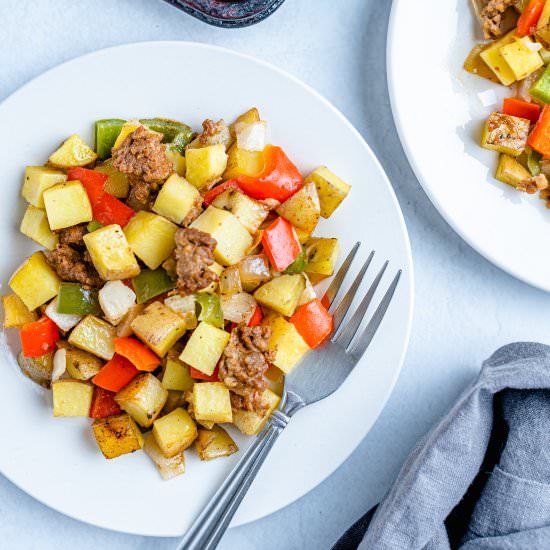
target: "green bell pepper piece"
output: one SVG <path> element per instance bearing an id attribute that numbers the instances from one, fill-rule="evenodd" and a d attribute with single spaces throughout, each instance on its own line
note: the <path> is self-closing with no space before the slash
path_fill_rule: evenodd
<path id="1" fill-rule="evenodd" d="M 132 279 L 134 290 L 136 294 L 137 303 L 143 303 L 176 287 L 175 281 L 171 278 L 169 276 L 165 270 L 159 267 L 155 270 L 144 269 L 139 275 Z"/>
<path id="2" fill-rule="evenodd" d="M 526 147 L 525 151 L 526 153 L 526 164 L 528 169 L 532 176 L 536 176 L 540 175 L 541 171 L 540 159 L 543 158 L 541 154 L 529 147 Z"/>
<path id="3" fill-rule="evenodd" d="M 121 131 L 123 124 L 127 121 L 120 119 L 105 119 L 103 120 L 99 120 L 95 122 L 96 144 L 96 153 L 101 160 L 111 157 L 111 150 L 117 138 Z"/>
<path id="4" fill-rule="evenodd" d="M 200 307 L 200 312 L 197 316 L 198 321 L 203 321 L 219 328 L 224 328 L 224 320 L 219 297 L 217 294 L 205 293 L 198 293 L 194 295 L 196 300 Z"/>
<path id="5" fill-rule="evenodd" d="M 101 223 L 95 220 L 90 221 L 87 226 L 87 231 L 90 233 L 95 231 L 103 227 L 104 227 Z"/>
<path id="6" fill-rule="evenodd" d="M 550 104 L 550 65 L 548 65 L 545 70 L 543 74 L 538 78 L 529 90 L 529 94 L 534 98 L 547 104 Z"/>
<path id="7" fill-rule="evenodd" d="M 83 288 L 79 283 L 62 282 L 60 286 L 58 296 L 58 301 L 57 308 L 59 313 L 66 314 L 82 315 L 93 314 L 100 314 L 101 310 L 98 299 L 97 291 Z"/>
<path id="8" fill-rule="evenodd" d="M 300 273 L 306 270 L 307 265 L 305 248 L 302 246 L 302 250 L 292 264 L 289 265 L 284 271 L 285 275 L 286 274 Z"/>
<path id="9" fill-rule="evenodd" d="M 193 138 L 193 132 L 192 128 L 185 124 L 180 122 L 161 118 L 155 118 L 151 119 L 141 119 L 140 122 L 153 131 L 161 133 L 164 135 L 163 143 L 167 144 L 168 149 L 176 152 L 183 153 L 185 147 Z"/>

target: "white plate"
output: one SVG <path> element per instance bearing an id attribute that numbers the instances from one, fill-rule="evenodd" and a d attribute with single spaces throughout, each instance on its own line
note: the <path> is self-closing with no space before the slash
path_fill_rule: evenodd
<path id="1" fill-rule="evenodd" d="M 496 153 L 478 147 L 483 121 L 493 110 L 501 110 L 503 97 L 511 94 L 507 89 L 465 72 L 461 66 L 475 42 L 482 40 L 482 35 L 475 21 L 469 0 L 425 0 L 418 2 L 394 0 L 388 38 L 388 80 L 395 123 L 408 158 L 421 184 L 435 206 L 455 231 L 483 256 L 512 275 L 534 286 L 550 292 L 550 262 L 546 252 L 549 233 L 550 213 L 542 200 L 517 191 L 493 178 L 498 157 Z"/>
<path id="2" fill-rule="evenodd" d="M 21 260 L 34 248 L 16 231 L 25 206 L 18 196 L 25 164 L 42 164 L 57 144 L 75 131 L 91 142 L 94 119 L 162 116 L 188 121 L 197 128 L 205 117 L 232 119 L 252 105 L 258 106 L 264 119 L 269 120 L 272 142 L 281 144 L 304 173 L 324 163 L 353 185 L 352 193 L 331 219 L 320 224 L 319 235 L 339 237 L 344 254 L 357 239 L 364 242 L 361 259 L 373 248 L 377 250 L 375 269 L 387 258 L 392 260 L 382 286 L 386 287 L 396 270 L 403 267 L 404 275 L 382 326 L 359 367 L 336 395 L 299 413 L 278 442 L 235 519 L 235 525 L 259 519 L 298 499 L 325 479 L 350 455 L 378 417 L 396 381 L 408 342 L 412 311 L 413 283 L 409 243 L 402 215 L 391 187 L 373 153 L 350 123 L 324 99 L 294 78 L 260 61 L 219 48 L 182 42 L 157 42 L 136 44 L 100 51 L 57 67 L 23 87 L 0 106 L 0 162 L 4 194 L 0 207 L 1 280 L 4 285 Z M 239 457 L 200 463 L 192 451 L 186 454 L 187 474 L 169 482 L 163 482 L 143 452 L 107 461 L 100 456 L 87 419 L 52 418 L 48 395 L 20 374 L 11 353 L 0 369 L 0 401 L 9 418 L 3 425 L 3 443 L 0 447 L 0 471 L 25 491 L 60 512 L 101 527 L 144 535 L 175 536 L 183 533 Z M 8 338 L 13 352 L 19 337 L 11 330 Z M 242 449 L 250 440 L 238 438 Z"/>

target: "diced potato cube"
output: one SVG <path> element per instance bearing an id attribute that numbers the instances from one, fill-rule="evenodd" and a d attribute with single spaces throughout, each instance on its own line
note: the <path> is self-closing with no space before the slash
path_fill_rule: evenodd
<path id="1" fill-rule="evenodd" d="M 110 459 L 139 450 L 143 447 L 143 437 L 138 427 L 130 416 L 126 414 L 115 415 L 94 420 L 92 427 L 97 443 L 106 459 Z"/>
<path id="2" fill-rule="evenodd" d="M 104 313 L 106 318 L 111 324 L 116 325 L 120 322 L 132 306 L 136 304 L 136 295 L 133 290 L 120 281 L 109 281 L 101 288 L 98 294 L 99 303 Z"/>
<path id="3" fill-rule="evenodd" d="M 250 151 L 243 149 L 241 149 L 235 144 L 229 148 L 227 166 L 223 176 L 224 180 L 232 179 L 242 175 L 254 177 L 260 174 L 264 168 L 264 156 L 262 151 Z"/>
<path id="4" fill-rule="evenodd" d="M 162 377 L 162 385 L 168 390 L 177 390 L 182 391 L 191 390 L 194 384 L 194 380 L 191 376 L 189 366 L 180 361 L 176 354 L 169 354 L 167 358 L 166 363 Z"/>
<path id="5" fill-rule="evenodd" d="M 194 412 L 193 397 L 193 391 L 185 391 L 185 399 L 188 404 L 187 410 L 191 417 L 200 425 L 206 429 L 211 430 L 215 424 L 215 422 L 200 420 L 196 419 Z"/>
<path id="6" fill-rule="evenodd" d="M 231 212 L 248 231 L 252 234 L 256 232 L 262 223 L 267 217 L 269 213 L 269 209 L 263 204 L 256 200 L 251 198 L 235 189 L 229 189 L 218 196 L 211 204 L 215 207 L 227 210 Z"/>
<path id="7" fill-rule="evenodd" d="M 238 447 L 234 441 L 226 431 L 221 426 L 214 426 L 211 430 L 199 429 L 197 438 L 195 442 L 196 449 L 200 459 L 204 461 L 230 455 L 239 451 Z"/>
<path id="8" fill-rule="evenodd" d="M 53 352 L 37 357 L 25 357 L 22 352 L 18 354 L 17 361 L 22 372 L 28 377 L 36 383 L 44 387 L 49 387 L 52 378 L 53 366 Z"/>
<path id="9" fill-rule="evenodd" d="M 252 123 L 260 121 L 260 115 L 258 110 L 255 106 L 244 113 L 240 115 L 230 127 L 231 133 L 235 134 L 235 126 L 239 123 Z"/>
<path id="10" fill-rule="evenodd" d="M 14 294 L 9 294 L 11 295 L 2 296 L 2 300 L 4 315 L 3 328 L 19 328 L 28 323 L 36 321 L 38 317 L 36 313 L 32 311 L 30 311 L 20 298 Z"/>
<path id="11" fill-rule="evenodd" d="M 113 146 L 112 151 L 118 149 L 127 136 L 134 132 L 138 127 L 142 125 L 139 121 L 135 120 L 129 120 L 123 124 L 121 131 L 118 136 Z"/>
<path id="12" fill-rule="evenodd" d="M 348 194 L 351 188 L 351 186 L 338 177 L 325 166 L 321 166 L 306 177 L 305 183 L 313 182 L 316 187 L 320 205 L 320 213 L 323 218 L 329 218 L 336 209 Z"/>
<path id="13" fill-rule="evenodd" d="M 110 360 L 113 356 L 115 352 L 114 347 L 114 339 L 117 335 L 114 327 L 105 321 L 92 315 L 87 315 L 73 330 L 68 339 L 69 343 L 85 351 L 87 351 L 105 360 Z"/>
<path id="14" fill-rule="evenodd" d="M 294 313 L 300 297 L 305 287 L 305 282 L 301 274 L 290 275 L 289 273 L 275 278 L 258 288 L 253 295 L 257 302 L 285 316 L 289 317 Z"/>
<path id="15" fill-rule="evenodd" d="M 237 410 L 233 415 L 233 423 L 244 435 L 254 435 L 260 432 L 273 412 L 279 405 L 280 401 L 280 397 L 268 389 L 265 389 L 263 396 L 264 401 L 269 405 L 264 415 L 259 415 L 253 411 L 243 410 Z"/>
<path id="16" fill-rule="evenodd" d="M 119 280 L 134 277 L 139 274 L 140 270 L 139 266 L 120 226 L 113 224 L 84 235 L 84 241 L 92 259 L 94 265 L 101 277 L 106 280 Z"/>
<path id="17" fill-rule="evenodd" d="M 477 76 L 487 79 L 495 83 L 500 84 L 500 80 L 496 76 L 494 72 L 488 66 L 483 60 L 480 54 L 490 45 L 484 44 L 475 44 L 464 62 L 463 67 L 466 71 Z"/>
<path id="18" fill-rule="evenodd" d="M 191 445 L 197 436 L 197 428 L 195 423 L 184 408 L 176 408 L 174 411 L 156 420 L 153 424 L 153 428 L 152 433 L 159 447 L 164 455 L 168 458 L 172 457 L 180 453 Z"/>
<path id="19" fill-rule="evenodd" d="M 294 227 L 311 234 L 317 225 L 320 217 L 320 203 L 315 182 L 306 182 L 303 187 L 278 207 L 276 210 L 278 214 L 288 220 Z"/>
<path id="20" fill-rule="evenodd" d="M 149 373 L 143 373 L 134 378 L 131 382 L 116 394 L 115 400 L 121 408 L 126 412 L 142 427 L 147 428 L 151 426 L 155 420 L 160 414 L 165 404 L 168 397 L 168 393 L 155 376 Z"/>
<path id="21" fill-rule="evenodd" d="M 127 224 L 124 229 L 124 233 L 130 247 L 133 251 L 149 268 L 153 270 L 159 267 L 171 254 L 175 247 L 174 235 L 178 227 L 173 223 L 161 216 L 145 211 L 139 211 Z"/>
<path id="22" fill-rule="evenodd" d="M 43 194 L 45 190 L 57 184 L 67 180 L 66 174 L 43 166 L 26 166 L 25 175 L 22 190 L 22 196 L 32 205 L 38 208 L 44 208 Z"/>
<path id="23" fill-rule="evenodd" d="M 45 303 L 57 295 L 61 281 L 57 275 L 47 263 L 43 253 L 39 252 L 35 252 L 21 265 L 11 278 L 9 282 L 9 286 L 13 291 L 23 302 L 29 310 L 33 310 Z"/>
<path id="24" fill-rule="evenodd" d="M 152 432 L 148 432 L 143 435 L 144 443 L 143 448 L 145 452 L 151 459 L 157 467 L 161 476 L 165 480 L 169 480 L 185 472 L 185 464 L 184 453 L 183 451 L 169 458 L 165 457 L 160 448 L 156 442 Z"/>
<path id="25" fill-rule="evenodd" d="M 483 60 L 495 74 L 500 81 L 504 86 L 508 86 L 515 82 L 516 78 L 514 73 L 505 60 L 500 51 L 502 47 L 511 44 L 515 41 L 515 30 L 514 30 L 495 42 L 481 53 L 480 55 Z"/>
<path id="26" fill-rule="evenodd" d="M 520 155 L 524 150 L 526 146 L 530 127 L 530 121 L 526 119 L 500 113 L 494 112 L 488 118 L 485 124 L 481 141 L 481 146 L 487 149 L 495 150 L 515 157 Z"/>
<path id="27" fill-rule="evenodd" d="M 186 330 L 192 330 L 196 328 L 198 323 L 196 309 L 196 300 L 194 295 L 186 296 L 184 297 L 178 294 L 170 296 L 164 300 L 164 304 L 181 317 L 184 321 Z"/>
<path id="28" fill-rule="evenodd" d="M 224 144 L 220 143 L 206 147 L 189 149 L 186 152 L 186 177 L 187 181 L 199 189 L 207 186 L 221 177 L 225 170 L 227 165 L 227 156 Z"/>
<path id="29" fill-rule="evenodd" d="M 174 410 L 179 407 L 183 407 L 185 404 L 185 392 L 173 390 L 168 390 L 168 397 L 164 407 L 163 406 L 162 414 L 168 414 Z"/>
<path id="30" fill-rule="evenodd" d="M 53 166 L 60 168 L 69 168 L 79 166 L 85 166 L 93 162 L 97 159 L 97 155 L 82 139 L 78 134 L 73 134 L 62 144 L 60 148 L 49 157 L 49 163 Z"/>
<path id="31" fill-rule="evenodd" d="M 82 223 L 91 221 L 93 217 L 91 205 L 86 191 L 83 186 L 79 181 L 70 181 L 55 185 L 46 190 L 43 195 L 47 217 L 49 225 L 52 230 L 61 229 Z"/>
<path id="32" fill-rule="evenodd" d="M 281 317 L 276 317 L 268 320 L 266 324 L 270 326 L 272 330 L 272 334 L 269 343 L 269 349 L 275 353 L 275 359 L 272 363 L 286 374 L 291 371 L 309 349 L 308 345 L 305 342 L 292 323 Z"/>
<path id="33" fill-rule="evenodd" d="M 327 276 L 332 275 L 339 257 L 340 249 L 338 239 L 334 238 L 311 238 L 305 243 L 307 263 L 306 268 L 306 272 Z"/>
<path id="34" fill-rule="evenodd" d="M 57 297 L 49 303 L 45 311 L 46 316 L 47 316 L 62 330 L 66 332 L 68 331 L 78 324 L 82 318 L 82 315 L 70 314 L 64 314 L 58 312 L 58 297 Z"/>
<path id="35" fill-rule="evenodd" d="M 188 183 L 185 179 L 176 174 L 172 174 L 162 186 L 153 206 L 153 211 L 173 222 L 181 224 L 191 210 L 202 203 L 202 198 L 197 188 Z"/>
<path id="36" fill-rule="evenodd" d="M 20 231 L 25 235 L 33 240 L 48 250 L 53 250 L 57 245 L 59 240 L 57 235 L 50 230 L 46 213 L 44 210 L 37 208 L 32 205 L 29 205 L 22 220 L 20 227 Z"/>
<path id="37" fill-rule="evenodd" d="M 232 412 L 229 389 L 222 382 L 202 382 L 196 383 L 193 387 L 193 408 L 195 416 L 198 420 L 204 420 L 219 423 L 232 422 Z"/>
<path id="38" fill-rule="evenodd" d="M 131 325 L 132 329 L 137 336 L 159 356 L 163 357 L 168 351 L 185 332 L 185 321 L 168 307 L 159 301 L 155 301 L 145 308 L 145 310 L 134 319 Z"/>
<path id="39" fill-rule="evenodd" d="M 543 62 L 540 56 L 536 51 L 532 51 L 525 43 L 524 40 L 531 44 L 534 44 L 528 36 L 520 40 L 517 40 L 500 48 L 500 53 L 514 74 L 516 80 L 522 80 L 538 69 L 543 66 Z"/>
<path id="40" fill-rule="evenodd" d="M 112 165 L 112 159 L 109 159 L 100 165 L 95 167 L 94 170 L 107 175 L 108 177 L 104 187 L 104 191 L 118 198 L 125 199 L 129 193 L 129 182 L 127 174 L 119 171 Z"/>
<path id="41" fill-rule="evenodd" d="M 514 158 L 504 154 L 501 154 L 495 176 L 497 180 L 512 186 L 516 187 L 523 182 L 531 178 L 530 172 L 525 168 Z"/>
<path id="42" fill-rule="evenodd" d="M 88 352 L 75 348 L 68 348 L 66 351 L 66 368 L 67 372 L 72 379 L 81 380 L 89 380 L 95 376 L 103 366 L 102 360 L 96 356 Z"/>
<path id="43" fill-rule="evenodd" d="M 68 379 L 61 379 L 52 383 L 53 401 L 53 412 L 54 416 L 88 416 L 91 404 L 93 392 L 93 385 L 81 381 Z"/>
<path id="44" fill-rule="evenodd" d="M 166 150 L 165 154 L 168 159 L 172 161 L 175 172 L 181 177 L 185 177 L 186 171 L 186 160 L 184 156 L 179 152 L 175 151 Z"/>
<path id="45" fill-rule="evenodd" d="M 252 238 L 246 229 L 232 213 L 210 206 L 197 218 L 193 221 L 190 227 L 198 229 L 207 232 L 217 241 L 217 245 L 214 254 L 216 261 L 225 266 L 235 264 L 244 257 L 252 242 Z"/>
<path id="46" fill-rule="evenodd" d="M 230 334 L 205 322 L 201 322 L 193 332 L 179 358 L 179 359 L 208 376 L 212 375 L 219 359 L 229 340 Z"/>

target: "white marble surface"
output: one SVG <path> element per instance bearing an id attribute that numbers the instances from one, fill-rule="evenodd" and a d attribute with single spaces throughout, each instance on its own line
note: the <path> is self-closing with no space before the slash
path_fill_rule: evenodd
<path id="1" fill-rule="evenodd" d="M 63 61 L 103 47 L 143 40 L 191 40 L 222 45 L 271 61 L 307 82 L 333 102 L 366 137 L 387 171 L 403 209 L 411 237 L 416 273 L 416 306 L 413 331 L 407 360 L 393 395 L 381 417 L 363 443 L 334 475 L 298 502 L 258 522 L 229 531 L 219 548 L 223 550 L 328 549 L 344 530 L 385 493 L 414 441 L 447 409 L 465 385 L 475 376 L 481 361 L 500 345 L 516 340 L 550 341 L 550 296 L 517 281 L 485 261 L 456 236 L 430 204 L 411 171 L 397 139 L 387 97 L 385 73 L 385 39 L 390 2 L 370 0 L 289 0 L 270 19 L 254 27 L 240 30 L 222 30 L 209 27 L 157 0 L 0 0 L 0 101 L 33 77 Z M 7 550 L 114 549 L 160 550 L 174 548 L 174 540 L 136 537 L 97 529 L 65 517 L 32 500 L 0 475 L 0 547 Z"/>

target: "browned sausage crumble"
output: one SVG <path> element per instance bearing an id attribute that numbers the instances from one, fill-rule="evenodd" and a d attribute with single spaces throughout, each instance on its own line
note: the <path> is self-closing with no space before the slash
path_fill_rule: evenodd
<path id="1" fill-rule="evenodd" d="M 177 287 L 180 294 L 185 296 L 207 287 L 213 282 L 218 281 L 218 275 L 208 268 L 214 263 L 214 257 L 213 252 L 218 242 L 207 233 L 197 229 L 191 228 L 179 228 L 175 234 L 175 239 L 176 247 L 175 251 L 177 282 Z"/>
<path id="2" fill-rule="evenodd" d="M 62 244 L 83 247 L 84 245 L 83 237 L 87 232 L 87 224 L 86 223 L 77 225 L 59 230 L 57 233 L 59 237 L 59 243 Z"/>
<path id="3" fill-rule="evenodd" d="M 273 352 L 269 350 L 268 343 L 271 336 L 271 328 L 266 326 L 248 327 L 244 325 L 240 325 L 232 330 L 230 340 L 223 353 L 219 371 L 219 378 L 231 390 L 231 400 L 233 409 L 244 409 L 261 414 L 265 413 L 266 405 L 263 399 L 263 394 L 267 385 L 264 375 L 274 357 Z"/>
<path id="4" fill-rule="evenodd" d="M 502 17 L 508 8 L 517 4 L 517 0 L 489 0 L 487 4 L 480 13 L 481 21 L 485 39 L 494 39 L 500 37 L 502 34 L 502 27 L 501 29 Z"/>
<path id="5" fill-rule="evenodd" d="M 101 287 L 103 282 L 92 263 L 87 251 L 81 252 L 73 248 L 67 244 L 58 244 L 54 250 L 45 252 L 45 256 L 48 263 L 56 272 L 63 281 L 77 282 L 86 287 Z"/>

